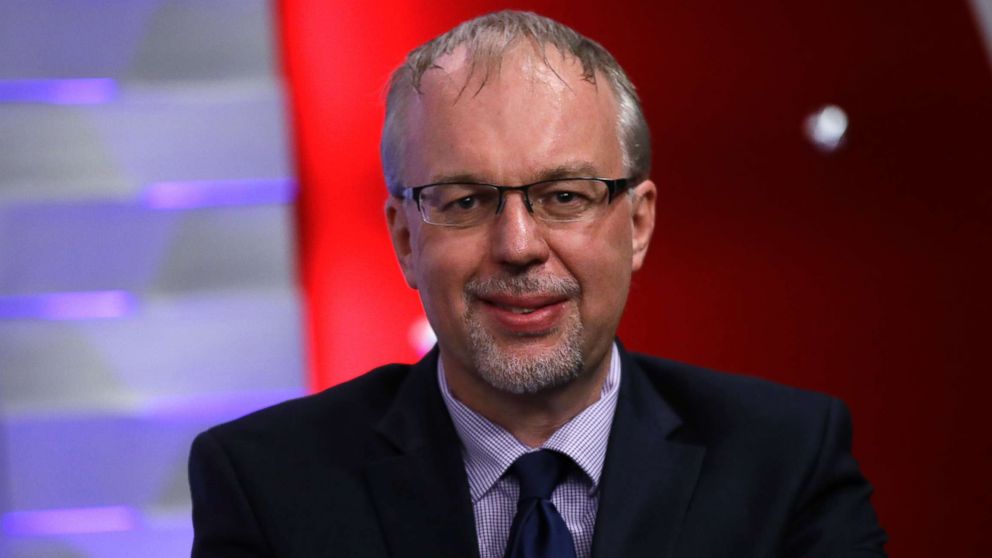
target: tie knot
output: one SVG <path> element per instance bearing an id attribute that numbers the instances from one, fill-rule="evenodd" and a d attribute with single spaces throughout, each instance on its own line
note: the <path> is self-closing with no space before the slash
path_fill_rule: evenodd
<path id="1" fill-rule="evenodd" d="M 511 466 L 511 470 L 518 480 L 520 487 L 520 499 L 534 498 L 549 499 L 556 486 L 565 472 L 568 456 L 549 450 L 538 450 L 519 457 Z"/>

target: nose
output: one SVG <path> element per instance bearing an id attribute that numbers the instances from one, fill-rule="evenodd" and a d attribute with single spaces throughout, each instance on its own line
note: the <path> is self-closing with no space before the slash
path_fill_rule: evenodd
<path id="1" fill-rule="evenodd" d="M 548 259 L 550 251 L 541 225 L 527 209 L 522 192 L 506 192 L 502 211 L 496 215 L 492 225 L 491 238 L 492 257 L 498 264 L 517 269 L 523 269 L 542 263 Z"/>

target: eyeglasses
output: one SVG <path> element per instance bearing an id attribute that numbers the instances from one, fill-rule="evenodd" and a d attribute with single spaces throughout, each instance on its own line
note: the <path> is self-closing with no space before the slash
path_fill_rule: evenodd
<path id="1" fill-rule="evenodd" d="M 505 192 L 521 191 L 526 209 L 536 218 L 544 222 L 560 223 L 592 220 L 598 218 L 617 195 L 628 188 L 632 179 L 628 178 L 614 179 L 580 177 L 546 180 L 520 186 L 501 186 L 492 184 L 464 182 L 445 182 L 425 185 L 406 189 L 403 194 L 404 198 L 415 200 L 424 222 L 435 225 L 453 227 L 470 227 L 490 220 L 501 212 L 505 204 Z"/>

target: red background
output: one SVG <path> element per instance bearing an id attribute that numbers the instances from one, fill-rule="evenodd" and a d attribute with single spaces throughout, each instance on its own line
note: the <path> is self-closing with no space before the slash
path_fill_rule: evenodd
<path id="1" fill-rule="evenodd" d="M 314 389 L 331 385 L 385 362 L 415 360 L 407 331 L 420 315 L 419 300 L 403 283 L 389 245 L 382 212 L 385 192 L 377 155 L 384 83 L 408 50 L 467 18 L 504 7 L 531 9 L 560 20 L 603 43 L 620 60 L 641 92 L 654 139 L 659 220 L 646 268 L 636 277 L 621 333 L 628 347 L 712 367 L 751 374 L 836 395 L 848 402 L 855 420 L 855 453 L 876 489 L 874 503 L 891 538 L 890 555 L 912 557 L 985 555 L 979 541 L 992 523 L 992 447 L 987 410 L 989 395 L 992 226 L 992 76 L 976 24 L 964 1 L 807 2 L 549 1 L 517 2 L 406 0 L 373 2 L 282 0 L 279 15 L 285 67 L 290 83 L 302 192 L 299 214 L 301 273 L 307 299 Z M 820 154 L 803 138 L 802 119 L 827 102 L 843 106 L 852 121 L 846 145 L 833 154 Z"/>

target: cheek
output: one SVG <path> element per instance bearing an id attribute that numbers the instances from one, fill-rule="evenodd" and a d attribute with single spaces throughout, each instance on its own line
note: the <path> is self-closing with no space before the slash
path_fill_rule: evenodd
<path id="1" fill-rule="evenodd" d="M 449 286 L 445 282 L 450 276 L 450 272 L 446 272 L 445 265 L 449 263 L 442 253 L 432 249 L 418 248 L 417 255 L 418 264 L 417 269 L 417 274 L 420 287 L 420 294 L 426 309 L 429 311 L 438 309 L 446 305 L 445 300 Z"/>
<path id="2" fill-rule="evenodd" d="M 632 252 L 630 227 L 626 222 L 618 221 L 605 226 L 591 228 L 583 231 L 577 231 L 560 239 L 556 244 L 558 253 L 567 269 L 581 284 L 583 291 L 582 310 L 589 318 L 600 319 L 617 314 L 622 311 L 631 275 Z"/>
<path id="3" fill-rule="evenodd" d="M 611 219 L 610 220 L 571 230 L 555 239 L 554 246 L 563 259 L 574 261 L 584 269 L 608 274 L 614 273 L 620 268 L 630 268 L 632 259 L 632 230 L 628 219 Z"/>
<path id="4" fill-rule="evenodd" d="M 478 262 L 470 256 L 481 252 L 472 245 L 472 239 L 451 235 L 452 231 L 440 231 L 440 234 L 426 234 L 418 239 L 414 249 L 417 261 L 417 273 L 422 301 L 426 309 L 439 319 L 462 312 L 464 285 L 476 271 Z"/>

